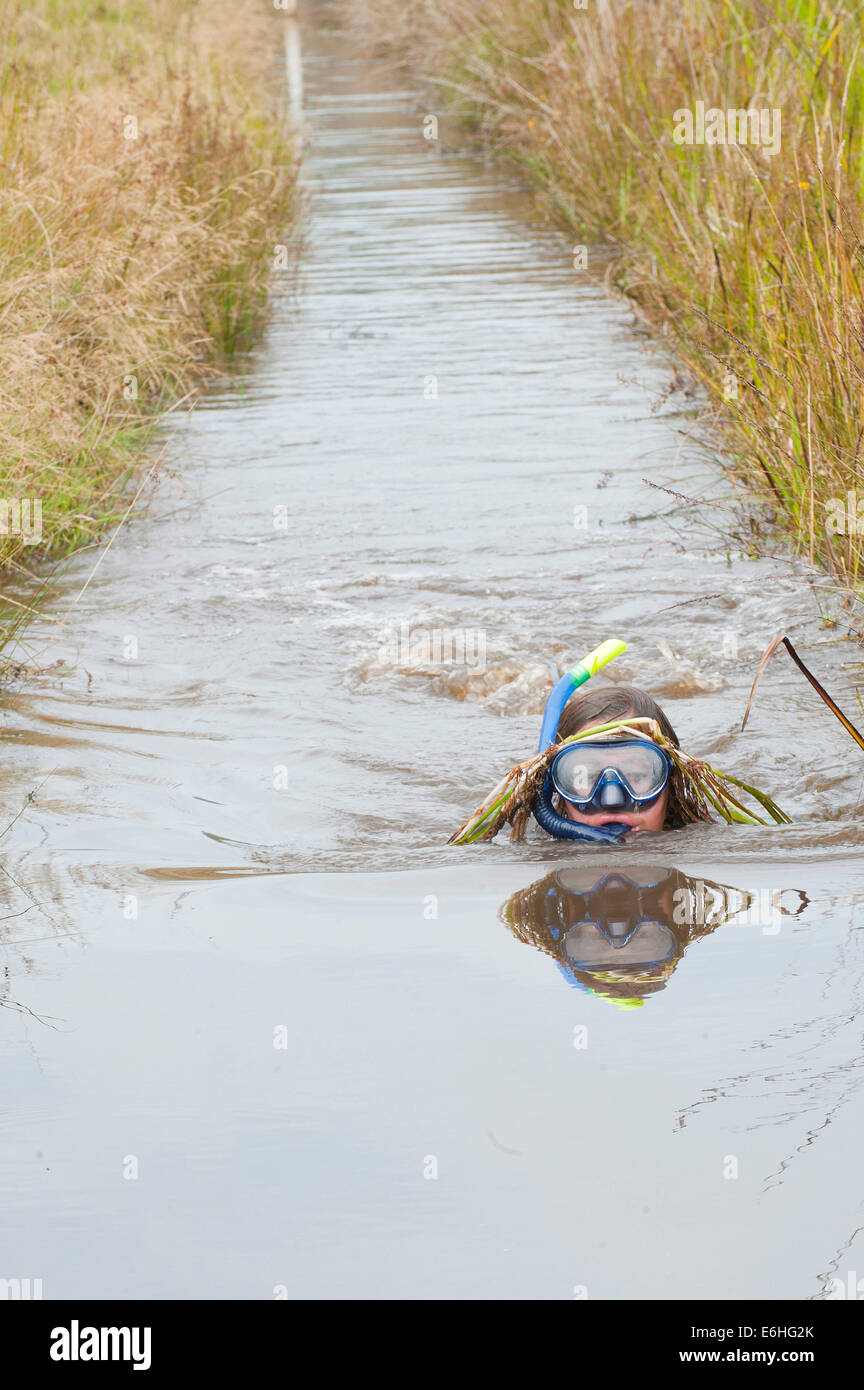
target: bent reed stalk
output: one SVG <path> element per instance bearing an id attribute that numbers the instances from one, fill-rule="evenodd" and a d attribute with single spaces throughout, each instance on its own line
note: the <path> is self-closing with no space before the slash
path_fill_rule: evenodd
<path id="1" fill-rule="evenodd" d="M 0 564 L 8 569 L 24 559 L 54 557 L 97 540 L 123 513 L 155 420 L 251 341 L 262 320 L 275 246 L 288 241 L 294 208 L 295 153 L 281 126 L 277 72 L 282 16 L 248 0 L 26 0 L 3 9 L 0 26 Z M 41 540 L 12 525 L 35 499 L 41 504 Z M 13 617 L 0 634 L 0 646 L 17 627 Z"/>
<path id="2" fill-rule="evenodd" d="M 506 822 L 511 826 L 511 841 L 521 840 L 552 761 L 566 744 L 595 739 L 602 734 L 630 734 L 636 737 L 648 735 L 670 756 L 678 776 L 678 797 L 682 820 L 689 823 L 712 820 L 711 807 L 726 823 L 768 824 L 757 812 L 747 809 L 737 792 L 744 792 L 778 824 L 791 823 L 789 818 L 764 792 L 688 754 L 667 739 L 656 720 L 646 716 L 634 716 L 624 720 L 609 722 L 550 745 L 544 751 L 517 765 L 496 785 L 473 814 L 449 838 L 448 843 L 467 844 L 492 840 Z"/>
<path id="3" fill-rule="evenodd" d="M 351 7 L 365 27 L 432 81 L 487 145 L 516 161 L 539 186 L 555 215 L 578 238 L 601 238 L 619 249 L 612 274 L 650 320 L 668 334 L 708 398 L 737 492 L 758 504 L 750 507 L 753 550 L 760 548 L 763 523 L 788 535 L 811 563 L 822 562 L 839 577 L 847 605 L 861 589 L 864 527 L 864 285 L 864 55 L 863 6 L 817 0 L 539 0 L 355 0 Z M 710 109 L 732 114 L 743 143 L 709 143 L 704 115 Z M 777 141 L 761 139 L 777 113 Z M 677 143 L 676 134 L 686 139 L 685 114 L 690 113 L 692 143 Z"/>

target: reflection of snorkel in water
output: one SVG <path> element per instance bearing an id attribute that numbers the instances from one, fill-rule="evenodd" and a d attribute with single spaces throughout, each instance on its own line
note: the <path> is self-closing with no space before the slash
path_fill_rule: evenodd
<path id="1" fill-rule="evenodd" d="M 599 876 L 597 870 L 573 865 L 560 868 L 514 894 L 500 909 L 500 918 L 518 939 L 555 958 L 569 983 L 624 1007 L 641 1007 L 646 996 L 664 989 L 688 945 L 750 909 L 753 895 L 729 886 L 691 878 L 677 870 L 664 867 L 628 867 Z M 801 903 L 795 915 L 807 904 L 801 893 Z M 776 910 L 790 916 L 785 907 Z"/>
<path id="2" fill-rule="evenodd" d="M 601 687 L 571 698 L 575 689 L 626 648 L 624 643 L 610 640 L 594 650 L 556 683 L 546 703 L 538 753 L 510 770 L 468 820 L 450 838 L 450 843 L 466 844 L 493 839 L 505 822 L 511 825 L 511 839 L 521 839 L 532 814 L 543 830 L 557 839 L 610 844 L 638 830 L 659 831 L 713 819 L 712 809 L 727 821 L 764 825 L 763 816 L 742 804 L 744 792 L 778 824 L 789 819 L 763 792 L 684 752 L 665 713 L 649 694 L 633 686 Z"/>

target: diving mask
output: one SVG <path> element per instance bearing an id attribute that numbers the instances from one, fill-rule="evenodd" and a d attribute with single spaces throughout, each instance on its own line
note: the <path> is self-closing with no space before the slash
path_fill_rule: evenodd
<path id="1" fill-rule="evenodd" d="M 550 773 L 553 786 L 560 796 L 583 812 L 600 813 L 616 811 L 635 812 L 647 809 L 659 796 L 669 781 L 672 761 L 659 746 L 647 740 L 631 738 L 624 740 L 579 741 L 565 745 L 552 762 Z"/>

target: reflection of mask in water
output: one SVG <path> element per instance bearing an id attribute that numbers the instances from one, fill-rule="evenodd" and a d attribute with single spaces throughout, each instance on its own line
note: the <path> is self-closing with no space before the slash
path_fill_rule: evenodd
<path id="1" fill-rule="evenodd" d="M 658 896 L 671 877 L 669 869 L 629 869 L 627 873 L 611 873 L 589 884 L 584 870 L 568 867 L 555 874 L 557 884 L 567 895 L 571 925 L 561 938 L 561 950 L 567 962 L 577 970 L 637 970 L 662 965 L 679 951 L 678 935 L 658 915 Z"/>
<path id="2" fill-rule="evenodd" d="M 634 925 L 617 923 L 602 927 L 596 923 L 586 921 L 568 931 L 561 944 L 569 962 L 576 968 L 586 970 L 617 970 L 647 968 L 663 963 L 674 955 L 679 943 L 671 929 L 661 922 L 645 918 Z"/>
<path id="3" fill-rule="evenodd" d="M 561 950 L 566 961 L 577 970 L 644 970 L 667 962 L 682 948 L 678 936 L 658 915 L 658 896 L 671 876 L 667 869 L 631 869 L 626 873 L 610 873 L 589 885 L 580 869 L 560 869 L 556 875 L 557 882 L 570 899 L 567 910 L 576 918 L 561 939 Z"/>
<path id="4" fill-rule="evenodd" d="M 572 967 L 584 970 L 621 971 L 647 969 L 667 962 L 681 949 L 679 938 L 669 925 L 658 917 L 658 895 L 672 876 L 667 869 L 630 869 L 628 873 L 614 872 L 588 885 L 584 870 L 566 868 L 555 874 L 556 882 L 567 896 L 567 914 L 572 922 L 560 938 L 562 955 Z"/>

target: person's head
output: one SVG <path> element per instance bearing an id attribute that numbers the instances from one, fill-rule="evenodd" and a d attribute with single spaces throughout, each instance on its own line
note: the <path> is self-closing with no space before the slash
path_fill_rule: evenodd
<path id="1" fill-rule="evenodd" d="M 675 747 L 679 746 L 678 737 L 666 714 L 652 697 L 637 687 L 626 685 L 592 687 L 572 697 L 565 706 L 559 723 L 557 737 L 559 742 L 612 722 L 641 716 L 655 720 L 665 738 Z M 680 774 L 673 768 L 661 793 L 643 809 L 628 811 L 615 810 L 582 810 L 561 796 L 562 812 L 573 821 L 596 826 L 610 823 L 627 824 L 634 830 L 657 831 L 682 825 L 697 818 L 688 803 Z M 617 737 L 632 738 L 633 734 L 598 735 L 598 739 L 613 744 Z M 637 725 L 646 741 L 653 742 L 647 726 Z M 610 754 L 610 763 L 614 764 L 614 757 Z"/>

